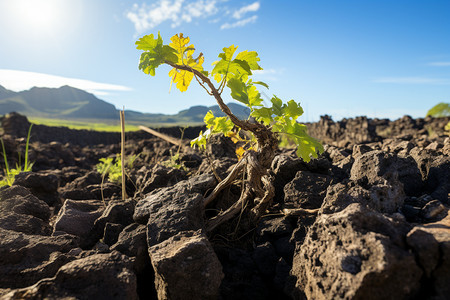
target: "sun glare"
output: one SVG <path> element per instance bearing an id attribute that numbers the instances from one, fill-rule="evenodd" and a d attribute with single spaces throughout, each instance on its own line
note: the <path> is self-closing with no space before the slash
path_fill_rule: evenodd
<path id="1" fill-rule="evenodd" d="M 47 34 L 55 33 L 64 21 L 64 15 L 67 14 L 67 8 L 64 6 L 67 1 L 59 0 L 15 0 L 9 2 L 10 16 L 16 19 L 15 20 L 17 25 L 17 22 L 22 29 L 34 34 L 38 33 Z"/>

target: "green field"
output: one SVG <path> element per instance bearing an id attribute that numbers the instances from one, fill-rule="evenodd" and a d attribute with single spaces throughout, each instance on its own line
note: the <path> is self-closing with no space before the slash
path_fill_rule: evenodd
<path id="1" fill-rule="evenodd" d="M 119 120 L 113 121 L 100 122 L 97 120 L 83 120 L 67 119 L 69 120 L 57 119 L 41 118 L 35 117 L 29 117 L 29 121 L 34 124 L 50 126 L 57 127 L 67 127 L 71 129 L 82 129 L 98 131 L 115 132 L 121 132 L 120 124 Z M 135 131 L 139 130 L 138 126 L 125 123 L 125 131 Z"/>
<path id="2" fill-rule="evenodd" d="M 29 121 L 34 124 L 50 126 L 57 127 L 67 127 L 71 129 L 82 129 L 98 131 L 113 132 L 121 132 L 120 124 L 120 120 L 103 120 L 100 122 L 97 118 L 96 120 L 86 119 L 80 120 L 82 119 L 55 119 L 51 118 L 29 117 Z M 153 128 L 179 126 L 181 127 L 202 125 L 202 123 L 195 123 L 190 124 L 182 123 L 149 123 L 143 124 L 136 122 L 125 122 L 125 131 L 137 131 L 139 130 L 138 126 L 141 125 Z"/>

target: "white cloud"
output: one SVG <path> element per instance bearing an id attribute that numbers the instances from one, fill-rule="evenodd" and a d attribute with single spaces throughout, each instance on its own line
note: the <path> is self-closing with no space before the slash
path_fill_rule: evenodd
<path id="1" fill-rule="evenodd" d="M 383 78 L 379 78 L 374 80 L 373 82 L 382 83 L 407 84 L 427 84 L 446 85 L 450 85 L 450 79 L 435 78 L 425 77 L 385 77 Z"/>
<path id="2" fill-rule="evenodd" d="M 261 70 L 256 70 L 252 71 L 254 78 L 258 80 L 260 78 L 265 79 L 263 80 L 277 81 L 284 71 L 284 69 L 278 69 L 280 70 L 272 69 L 265 69 Z"/>
<path id="3" fill-rule="evenodd" d="M 259 2 L 255 2 L 251 4 L 246 6 L 241 7 L 240 9 L 235 11 L 232 16 L 236 19 L 240 19 L 248 12 L 254 12 L 258 11 L 260 7 L 260 3 Z"/>
<path id="4" fill-rule="evenodd" d="M 267 75 L 271 75 L 279 73 L 280 72 L 274 69 L 265 69 L 261 70 L 255 70 L 251 72 L 255 75 L 263 76 Z"/>
<path id="5" fill-rule="evenodd" d="M 450 67 L 450 62 L 447 62 L 442 61 L 438 62 L 432 62 L 427 65 L 431 66 L 444 67 Z"/>
<path id="6" fill-rule="evenodd" d="M 229 29 L 237 27 L 242 27 L 250 23 L 255 23 L 258 17 L 255 15 L 253 16 L 246 19 L 240 20 L 236 22 L 229 24 L 231 23 L 226 23 L 221 26 L 220 29 Z"/>
<path id="7" fill-rule="evenodd" d="M 27 90 L 35 86 L 38 87 L 42 87 L 57 88 L 66 85 L 85 90 L 98 96 L 103 96 L 109 94 L 107 91 L 131 91 L 132 89 L 126 86 L 97 82 L 88 80 L 65 77 L 41 73 L 4 69 L 0 69 L 0 85 L 1 85 L 10 90 L 17 91 Z"/>
<path id="8" fill-rule="evenodd" d="M 137 33 L 140 34 L 154 28 L 162 23 L 166 21 L 170 21 L 173 28 L 179 26 L 182 22 L 190 23 L 194 18 L 207 17 L 218 13 L 217 0 L 200 0 L 188 2 L 184 0 L 160 0 L 154 4 L 150 5 L 143 3 L 141 6 L 134 4 L 130 11 L 126 12 L 126 16 L 134 25 Z"/>

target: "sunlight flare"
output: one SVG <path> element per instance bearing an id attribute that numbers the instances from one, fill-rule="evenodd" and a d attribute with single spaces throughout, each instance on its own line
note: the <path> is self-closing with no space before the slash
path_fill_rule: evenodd
<path id="1" fill-rule="evenodd" d="M 57 31 L 65 22 L 65 17 L 68 13 L 67 1 L 53 0 L 15 0 L 8 3 L 8 9 L 12 18 L 16 19 L 17 24 L 23 29 L 35 33 L 49 34 Z"/>

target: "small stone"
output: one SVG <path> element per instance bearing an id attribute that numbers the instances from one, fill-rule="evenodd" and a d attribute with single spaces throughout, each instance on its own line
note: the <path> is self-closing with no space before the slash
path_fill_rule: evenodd
<path id="1" fill-rule="evenodd" d="M 446 210 L 443 204 L 438 200 L 433 200 L 429 202 L 421 209 L 421 216 L 425 219 L 429 220 L 434 218 Z"/>

